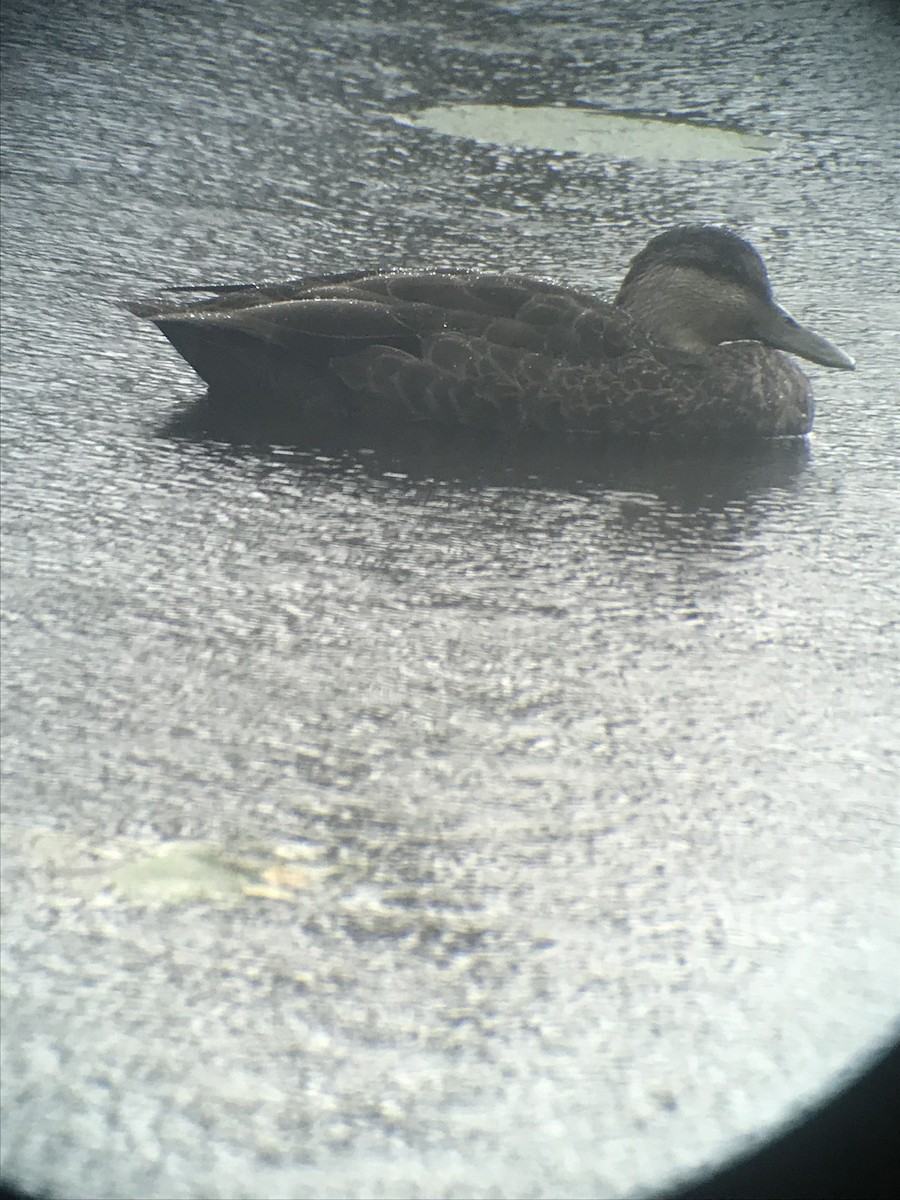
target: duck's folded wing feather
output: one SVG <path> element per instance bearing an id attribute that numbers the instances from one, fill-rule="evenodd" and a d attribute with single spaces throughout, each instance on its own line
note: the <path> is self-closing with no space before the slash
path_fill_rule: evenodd
<path id="1" fill-rule="evenodd" d="M 234 372 L 251 382 L 253 370 L 267 375 L 276 363 L 288 358 L 303 364 L 311 374 L 325 366 L 333 357 L 375 345 L 398 348 L 414 354 L 419 350 L 419 337 L 388 310 L 376 303 L 337 300 L 287 301 L 229 310 L 174 311 L 153 316 L 153 320 L 174 346 L 212 388 L 232 389 Z"/>
<path id="2" fill-rule="evenodd" d="M 248 307 L 230 313 L 200 314 L 197 319 L 210 321 L 224 328 L 249 334 L 265 342 L 290 350 L 299 349 L 311 342 L 324 341 L 331 354 L 339 344 L 350 344 L 355 348 L 363 343 L 411 347 L 418 344 L 417 334 L 398 314 L 382 304 L 367 300 L 335 297 L 283 301 Z"/>
<path id="3" fill-rule="evenodd" d="M 585 294 L 540 281 L 514 276 L 429 273 L 366 277 L 317 289 L 318 302 L 338 298 L 364 300 L 378 298 L 403 325 L 425 338 L 442 331 L 454 331 L 493 343 L 555 356 L 567 362 L 605 364 L 616 357 L 647 347 L 647 338 L 623 310 Z"/>

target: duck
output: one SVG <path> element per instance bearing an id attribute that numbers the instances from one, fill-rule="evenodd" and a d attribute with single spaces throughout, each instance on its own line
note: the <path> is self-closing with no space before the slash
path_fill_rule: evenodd
<path id="1" fill-rule="evenodd" d="M 248 415 L 282 413 L 310 427 L 391 426 L 417 423 L 503 433 L 564 431 L 606 436 L 705 440 L 804 436 L 813 427 L 814 405 L 811 383 L 790 355 L 837 370 L 853 370 L 856 362 L 821 335 L 800 324 L 775 301 L 765 265 L 754 247 L 730 228 L 683 224 L 654 236 L 632 260 L 613 301 L 560 284 L 513 273 L 445 269 L 317 275 L 280 282 L 169 288 L 162 300 L 129 303 L 132 313 L 152 321 L 206 383 L 211 406 Z"/>

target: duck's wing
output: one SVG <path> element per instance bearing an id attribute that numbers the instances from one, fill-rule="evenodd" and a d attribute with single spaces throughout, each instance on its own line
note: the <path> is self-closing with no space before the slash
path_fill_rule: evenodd
<path id="1" fill-rule="evenodd" d="M 212 394 L 237 397 L 276 397 L 285 390 L 281 380 L 291 378 L 290 389 L 302 397 L 306 382 L 328 373 L 333 359 L 351 357 L 375 346 L 417 356 L 421 347 L 420 337 L 384 306 L 362 300 L 337 298 L 279 301 L 227 309 L 189 308 L 148 315 L 207 384 Z"/>
<path id="2" fill-rule="evenodd" d="M 287 280 L 246 283 L 171 285 L 162 289 L 162 298 L 152 302 L 139 302 L 127 305 L 132 311 L 141 310 L 137 315 L 147 315 L 148 308 L 160 312 L 171 305 L 168 297 L 175 297 L 175 306 L 185 310 L 198 311 L 224 311 L 268 303 L 315 297 L 319 288 L 338 287 L 360 280 L 380 277 L 376 271 L 357 270 L 340 274 L 327 274 L 301 277 Z M 194 300 L 182 301 L 193 296 Z"/>
<path id="3" fill-rule="evenodd" d="M 216 287 L 186 304 L 166 300 L 129 305 L 133 313 L 153 320 L 181 351 L 185 333 L 193 343 L 205 338 L 222 349 L 231 340 L 237 348 L 254 339 L 259 345 L 309 357 L 311 362 L 357 352 L 363 346 L 384 345 L 418 354 L 424 338 L 447 329 L 468 337 L 579 363 L 606 361 L 646 341 L 623 311 L 590 295 L 541 281 L 511 275 L 449 272 L 379 274 L 356 273 L 283 283 Z"/>

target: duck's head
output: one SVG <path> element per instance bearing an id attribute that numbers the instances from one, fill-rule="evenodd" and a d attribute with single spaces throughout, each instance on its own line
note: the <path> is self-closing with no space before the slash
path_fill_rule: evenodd
<path id="1" fill-rule="evenodd" d="M 822 365 L 842 369 L 855 369 L 854 361 L 826 339 L 804 327 L 774 301 L 765 266 L 753 246 L 726 228 L 707 226 L 679 226 L 653 238 L 633 260 L 616 299 L 655 341 L 687 355 L 699 355 L 724 342 L 756 341 Z"/>

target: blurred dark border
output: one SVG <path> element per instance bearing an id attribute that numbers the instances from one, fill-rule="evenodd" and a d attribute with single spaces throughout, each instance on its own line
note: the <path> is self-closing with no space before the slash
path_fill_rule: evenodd
<path id="1" fill-rule="evenodd" d="M 812 1113 L 806 1120 L 783 1133 L 757 1151 L 711 1174 L 665 1194 L 660 1200 L 856 1200 L 894 1200 L 900 1196 L 900 1040 L 879 1055 L 862 1076 Z"/>

